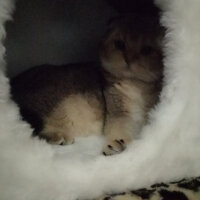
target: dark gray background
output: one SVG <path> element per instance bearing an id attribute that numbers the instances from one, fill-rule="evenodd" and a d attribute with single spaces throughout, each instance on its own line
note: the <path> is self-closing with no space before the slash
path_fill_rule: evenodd
<path id="1" fill-rule="evenodd" d="M 49 63 L 54 64 L 60 64 L 84 61 L 91 61 L 97 59 L 99 41 L 105 31 L 106 24 L 111 17 L 116 15 L 117 13 L 106 1 L 100 0 L 66 0 L 68 1 L 60 0 L 18 0 L 16 12 L 13 17 L 14 21 L 7 24 L 7 32 L 6 47 L 7 73 L 9 76 L 13 76 L 22 71 L 32 66 Z"/>

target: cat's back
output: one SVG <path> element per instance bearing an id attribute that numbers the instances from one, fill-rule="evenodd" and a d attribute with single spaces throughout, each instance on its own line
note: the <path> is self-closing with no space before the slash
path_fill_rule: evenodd
<path id="1" fill-rule="evenodd" d="M 20 108 L 20 111 L 24 119 L 28 121 L 33 127 L 41 127 L 42 122 L 45 116 L 49 115 L 55 107 L 56 107 L 64 100 L 70 96 L 80 94 L 82 95 L 95 96 L 95 99 L 101 99 L 101 92 L 102 88 L 103 80 L 98 64 L 94 63 L 79 63 L 75 64 L 71 64 L 58 66 L 50 65 L 43 65 L 34 67 L 26 71 L 11 79 L 11 93 L 13 100 L 17 103 Z"/>
<path id="2" fill-rule="evenodd" d="M 13 93 L 18 92 L 26 92 L 31 93 L 38 89 L 42 90 L 48 88 L 54 90 L 59 88 L 59 90 L 64 89 L 70 92 L 82 92 L 95 89 L 101 84 L 102 78 L 99 68 L 98 64 L 90 62 L 92 63 L 82 63 L 63 65 L 58 66 L 52 65 L 47 65 L 49 64 L 33 67 L 26 71 L 11 79 L 11 88 Z"/>

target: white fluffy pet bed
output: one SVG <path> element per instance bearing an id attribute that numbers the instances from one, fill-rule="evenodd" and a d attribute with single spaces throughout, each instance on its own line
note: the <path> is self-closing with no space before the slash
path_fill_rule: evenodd
<path id="1" fill-rule="evenodd" d="M 102 146 L 102 138 L 98 138 L 94 137 L 86 139 L 80 139 L 76 144 L 66 147 L 52 147 L 44 142 L 30 137 L 32 131 L 27 123 L 22 121 L 17 107 L 10 99 L 9 92 L 9 82 L 4 73 L 5 63 L 4 59 L 5 51 L 3 44 L 3 40 L 5 37 L 5 22 L 11 18 L 14 2 L 10 0 L 0 0 L 0 36 L 1 40 L 0 53 L 0 67 L 1 71 L 0 76 L 0 200 L 72 200 L 84 198 L 93 198 L 105 192 L 119 192 L 129 188 L 133 189 L 162 181 L 169 181 L 185 177 L 196 176 L 200 175 L 200 21 L 200 0 L 157 0 L 156 2 L 162 9 L 161 23 L 168 29 L 166 36 L 164 48 L 165 54 L 165 82 L 161 97 L 161 102 L 151 114 L 151 124 L 145 127 L 142 133 L 141 138 L 133 142 L 126 151 L 116 156 L 106 157 L 100 154 Z"/>

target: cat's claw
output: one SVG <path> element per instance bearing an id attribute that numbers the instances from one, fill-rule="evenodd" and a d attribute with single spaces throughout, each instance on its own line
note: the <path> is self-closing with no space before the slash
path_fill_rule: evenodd
<path id="1" fill-rule="evenodd" d="M 58 144 L 62 146 L 67 145 L 74 144 L 75 140 L 73 139 L 71 140 L 66 140 L 68 141 L 65 140 Z"/>
<path id="2" fill-rule="evenodd" d="M 107 143 L 106 144 L 103 149 L 103 155 L 107 156 L 117 154 L 125 150 L 126 148 L 126 142 L 122 139 L 118 139 L 111 141 Z"/>

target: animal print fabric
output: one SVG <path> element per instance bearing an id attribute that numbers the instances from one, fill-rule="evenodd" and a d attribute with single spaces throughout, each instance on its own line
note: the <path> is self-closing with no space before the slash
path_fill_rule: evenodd
<path id="1" fill-rule="evenodd" d="M 136 190 L 128 191 L 123 193 L 115 194 L 110 194 L 104 195 L 95 200 L 200 200 L 200 177 L 196 177 L 198 178 L 184 179 L 180 180 L 180 181 L 168 183 L 169 184 L 163 183 L 155 184 L 148 188 L 144 188 Z"/>

